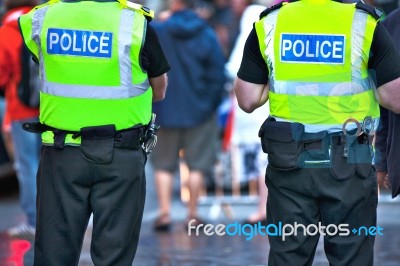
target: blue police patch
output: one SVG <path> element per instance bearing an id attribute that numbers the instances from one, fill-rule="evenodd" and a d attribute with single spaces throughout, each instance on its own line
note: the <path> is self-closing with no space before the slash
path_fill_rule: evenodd
<path id="1" fill-rule="evenodd" d="M 74 30 L 50 28 L 47 33 L 47 53 L 51 54 L 83 56 L 90 57 L 111 58 L 112 50 L 112 40 L 113 34 L 110 32 L 102 32 L 88 31 Z"/>
<path id="2" fill-rule="evenodd" d="M 336 64 L 343 64 L 345 55 L 345 35 L 329 35 L 297 34 L 281 34 L 281 40 L 280 57 L 281 61 L 286 62 L 313 63 Z"/>

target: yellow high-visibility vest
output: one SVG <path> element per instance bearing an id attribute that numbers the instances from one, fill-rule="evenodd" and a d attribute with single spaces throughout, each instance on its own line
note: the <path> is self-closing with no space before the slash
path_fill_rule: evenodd
<path id="1" fill-rule="evenodd" d="M 34 56 L 38 58 L 40 65 L 41 90 L 40 95 L 40 122 L 55 128 L 71 131 L 78 131 L 83 127 L 111 124 L 115 124 L 117 130 L 148 123 L 151 117 L 152 93 L 146 71 L 141 67 L 140 54 L 143 47 L 147 24 L 146 16 L 152 16 L 153 12 L 136 4 L 129 4 L 123 0 L 116 2 L 80 1 L 75 3 L 58 1 L 51 1 L 35 8 L 29 13 L 20 17 L 19 23 L 25 43 Z M 44 132 L 42 138 L 44 143 L 53 143 L 53 132 Z M 75 143 L 79 144 L 80 140 L 68 137 L 65 143 Z"/>
<path id="2" fill-rule="evenodd" d="M 334 132 L 340 131 L 344 122 L 351 117 L 361 122 L 367 115 L 375 119 L 375 126 L 379 125 L 379 105 L 375 97 L 376 86 L 368 70 L 368 62 L 370 54 L 370 49 L 377 20 L 365 11 L 358 9 L 352 4 L 344 4 L 328 0 L 302 0 L 291 3 L 286 3 L 280 8 L 272 11 L 258 21 L 255 26 L 261 52 L 269 69 L 270 90 L 269 94 L 270 108 L 270 114 L 279 120 L 304 123 L 308 132 L 317 132 L 323 130 Z"/>

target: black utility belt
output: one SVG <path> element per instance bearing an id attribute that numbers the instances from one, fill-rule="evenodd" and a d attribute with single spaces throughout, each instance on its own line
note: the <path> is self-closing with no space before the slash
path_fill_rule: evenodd
<path id="1" fill-rule="evenodd" d="M 73 138 L 81 137 L 81 146 L 85 146 L 89 142 L 99 142 L 98 145 L 102 145 L 107 140 L 112 143 L 112 147 L 130 149 L 138 149 L 144 136 L 145 128 L 144 126 L 134 127 L 121 130 L 116 130 L 115 125 L 108 125 L 85 127 L 78 131 L 71 131 L 58 129 L 38 122 L 28 122 L 23 124 L 23 129 L 29 132 L 36 133 L 42 133 L 48 131 L 52 131 L 54 135 L 54 147 L 60 149 L 64 148 L 66 135 L 71 134 Z"/>
<path id="2" fill-rule="evenodd" d="M 269 166 L 277 170 L 284 171 L 290 171 L 307 167 L 309 162 L 323 162 L 330 165 L 333 168 L 338 168 L 360 164 L 367 164 L 371 165 L 373 153 L 372 148 L 372 137 L 363 133 L 361 135 L 337 133 L 331 134 L 325 131 L 314 133 L 308 133 L 304 131 L 304 125 L 300 123 L 296 123 L 277 121 L 270 116 L 262 125 L 259 132 L 263 151 L 268 154 Z M 318 167 L 317 164 L 313 165 Z"/>
<path id="3" fill-rule="evenodd" d="M 141 147 L 142 140 L 146 129 L 143 126 L 130 128 L 122 130 L 116 130 L 115 125 L 110 125 L 94 126 L 81 128 L 79 132 L 70 131 L 57 129 L 37 122 L 28 122 L 23 124 L 23 128 L 29 132 L 38 133 L 42 133 L 46 131 L 52 131 L 54 135 L 54 149 L 64 149 L 66 135 L 69 134 L 76 138 L 81 137 L 81 143 L 80 148 L 82 157 L 89 162 L 99 164 L 109 164 L 113 161 L 114 148 L 124 149 L 139 150 Z"/>

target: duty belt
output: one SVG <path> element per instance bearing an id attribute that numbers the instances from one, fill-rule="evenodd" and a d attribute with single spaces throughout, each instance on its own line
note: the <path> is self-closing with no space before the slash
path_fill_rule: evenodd
<path id="1" fill-rule="evenodd" d="M 29 132 L 34 133 L 42 133 L 48 131 L 52 131 L 54 135 L 54 147 L 58 149 L 63 149 L 65 145 L 65 139 L 67 134 L 71 134 L 73 139 L 80 137 L 85 138 L 104 138 L 108 137 L 114 139 L 114 148 L 131 149 L 138 149 L 140 146 L 144 136 L 145 130 L 145 126 L 137 126 L 121 130 L 115 130 L 115 126 L 111 125 L 88 127 L 83 128 L 79 131 L 73 131 L 58 129 L 39 122 L 27 122 L 22 125 L 23 129 Z"/>

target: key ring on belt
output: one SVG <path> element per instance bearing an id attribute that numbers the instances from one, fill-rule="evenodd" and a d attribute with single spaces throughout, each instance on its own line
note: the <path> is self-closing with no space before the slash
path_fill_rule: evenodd
<path id="1" fill-rule="evenodd" d="M 367 134 L 372 136 L 375 132 L 374 127 L 374 121 L 371 116 L 366 116 L 368 117 L 365 117 L 362 123 L 362 129 L 363 133 Z"/>
<path id="2" fill-rule="evenodd" d="M 357 128 L 357 130 L 355 134 L 348 134 L 350 135 L 354 135 L 358 136 L 362 133 L 363 129 L 361 125 L 358 121 L 359 120 L 357 120 L 353 118 L 349 118 L 343 123 L 342 130 L 343 134 L 346 136 L 348 133 L 346 129 L 347 124 L 352 122 L 356 124 Z"/>
<path id="3" fill-rule="evenodd" d="M 353 118 L 349 118 L 344 122 L 342 127 L 343 137 L 341 138 L 341 142 L 343 146 L 343 157 L 348 158 L 349 154 L 350 146 L 352 142 L 349 142 L 348 139 L 352 139 L 358 137 L 362 132 L 362 127 L 358 120 L 357 120 Z M 347 124 L 352 122 L 356 124 L 357 128 L 357 131 L 353 134 L 348 134 L 347 130 L 346 129 Z"/>
<path id="4" fill-rule="evenodd" d="M 351 139 L 358 137 L 363 134 L 372 136 L 374 133 L 374 121 L 371 116 L 366 116 L 361 124 L 357 119 L 351 118 L 348 119 L 343 123 L 342 130 L 344 137 L 340 139 L 344 147 L 343 150 L 343 157 L 348 158 L 350 146 L 352 142 Z M 346 129 L 346 127 L 348 123 L 355 123 L 357 127 L 357 131 L 353 134 L 349 134 Z"/>
<path id="5" fill-rule="evenodd" d="M 342 129 L 343 134 L 346 135 L 346 134 L 359 136 L 360 135 L 363 133 L 365 133 L 367 135 L 373 135 L 374 133 L 374 121 L 371 116 L 368 116 L 364 118 L 362 123 L 361 123 L 357 120 L 353 118 L 350 118 L 346 120 L 343 124 Z M 347 124 L 352 122 L 355 123 L 357 127 L 357 130 L 355 134 L 349 134 L 346 129 Z"/>

